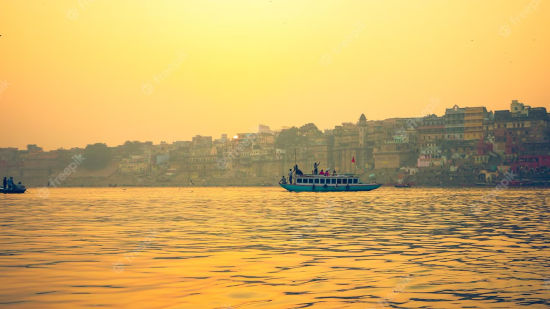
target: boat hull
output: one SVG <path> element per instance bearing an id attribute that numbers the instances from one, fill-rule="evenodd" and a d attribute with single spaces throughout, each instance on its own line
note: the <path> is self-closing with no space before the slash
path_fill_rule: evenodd
<path id="1" fill-rule="evenodd" d="M 0 195 L 1 193 L 6 194 L 20 194 L 25 193 L 26 189 L 25 187 L 24 189 L 18 188 L 10 190 L 2 188 L 0 188 Z"/>
<path id="2" fill-rule="evenodd" d="M 280 186 L 287 190 L 291 192 L 349 192 L 370 191 L 379 188 L 382 184 L 360 184 L 346 185 L 334 186 L 314 185 L 284 184 L 280 184 Z"/>

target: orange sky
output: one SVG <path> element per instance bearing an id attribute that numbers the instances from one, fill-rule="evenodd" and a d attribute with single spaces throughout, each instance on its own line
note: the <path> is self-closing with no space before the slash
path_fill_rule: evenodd
<path id="1" fill-rule="evenodd" d="M 34 142 L 47 149 L 80 146 L 95 142 L 117 145 L 127 140 L 162 141 L 186 140 L 197 134 L 218 136 L 222 133 L 254 132 L 260 122 L 273 128 L 315 122 L 322 130 L 346 121 L 356 121 L 363 111 L 369 119 L 415 116 L 431 111 L 441 115 L 451 105 L 470 106 L 486 105 L 489 109 L 506 109 L 513 98 L 534 106 L 550 107 L 550 2 L 541 0 L 493 1 L 413 1 L 231 0 L 165 0 L 103 0 L 0 1 L 0 121 L 3 132 L 0 136 L 0 147 L 21 147 Z"/>

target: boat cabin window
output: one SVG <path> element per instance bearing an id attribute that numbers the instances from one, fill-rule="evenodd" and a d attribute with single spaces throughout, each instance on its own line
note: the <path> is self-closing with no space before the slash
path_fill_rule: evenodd
<path id="1" fill-rule="evenodd" d="M 298 178 L 300 179 L 297 179 L 297 183 L 302 183 L 302 179 Z"/>
<path id="2" fill-rule="evenodd" d="M 331 179 L 331 184 L 336 184 L 336 179 Z"/>
<path id="3" fill-rule="evenodd" d="M 325 179 L 321 179 L 320 182 L 321 184 L 325 184 Z"/>
<path id="4" fill-rule="evenodd" d="M 343 184 L 348 184 L 348 179 L 343 179 Z"/>
<path id="5" fill-rule="evenodd" d="M 357 179 L 353 179 L 353 183 L 356 184 L 358 183 L 358 179 L 356 178 Z"/>
<path id="6" fill-rule="evenodd" d="M 309 184 L 310 183 L 313 183 L 313 179 L 308 179 Z"/>
<path id="7" fill-rule="evenodd" d="M 342 179 L 337 179 L 337 184 L 342 184 Z"/>
<path id="8" fill-rule="evenodd" d="M 315 180 L 315 184 L 319 184 L 319 180 L 317 177 Z"/>

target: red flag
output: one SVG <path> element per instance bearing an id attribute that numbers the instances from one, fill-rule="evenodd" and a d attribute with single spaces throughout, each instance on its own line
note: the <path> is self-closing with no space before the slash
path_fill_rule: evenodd
<path id="1" fill-rule="evenodd" d="M 355 163 L 355 158 L 354 155 L 351 162 L 354 163 Z"/>

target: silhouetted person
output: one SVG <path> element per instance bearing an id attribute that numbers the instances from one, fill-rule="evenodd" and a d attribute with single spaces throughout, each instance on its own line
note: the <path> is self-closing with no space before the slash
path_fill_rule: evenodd
<path id="1" fill-rule="evenodd" d="M 292 179 L 293 181 L 292 177 L 293 173 L 292 169 L 289 169 L 288 180 L 289 178 L 289 183 L 292 184 Z"/>
<path id="2" fill-rule="evenodd" d="M 319 173 L 320 175 L 324 175 L 324 171 L 322 168 L 321 171 Z"/>
<path id="3" fill-rule="evenodd" d="M 7 178 L 5 177 L 3 177 L 3 188 L 6 189 L 7 183 Z"/>
<path id="4" fill-rule="evenodd" d="M 303 172 L 299 169 L 297 164 L 295 164 L 294 169 L 295 175 L 303 175 Z"/>
<path id="5" fill-rule="evenodd" d="M 320 162 L 314 162 L 314 167 L 313 174 L 318 174 L 318 168 L 320 164 Z"/>

